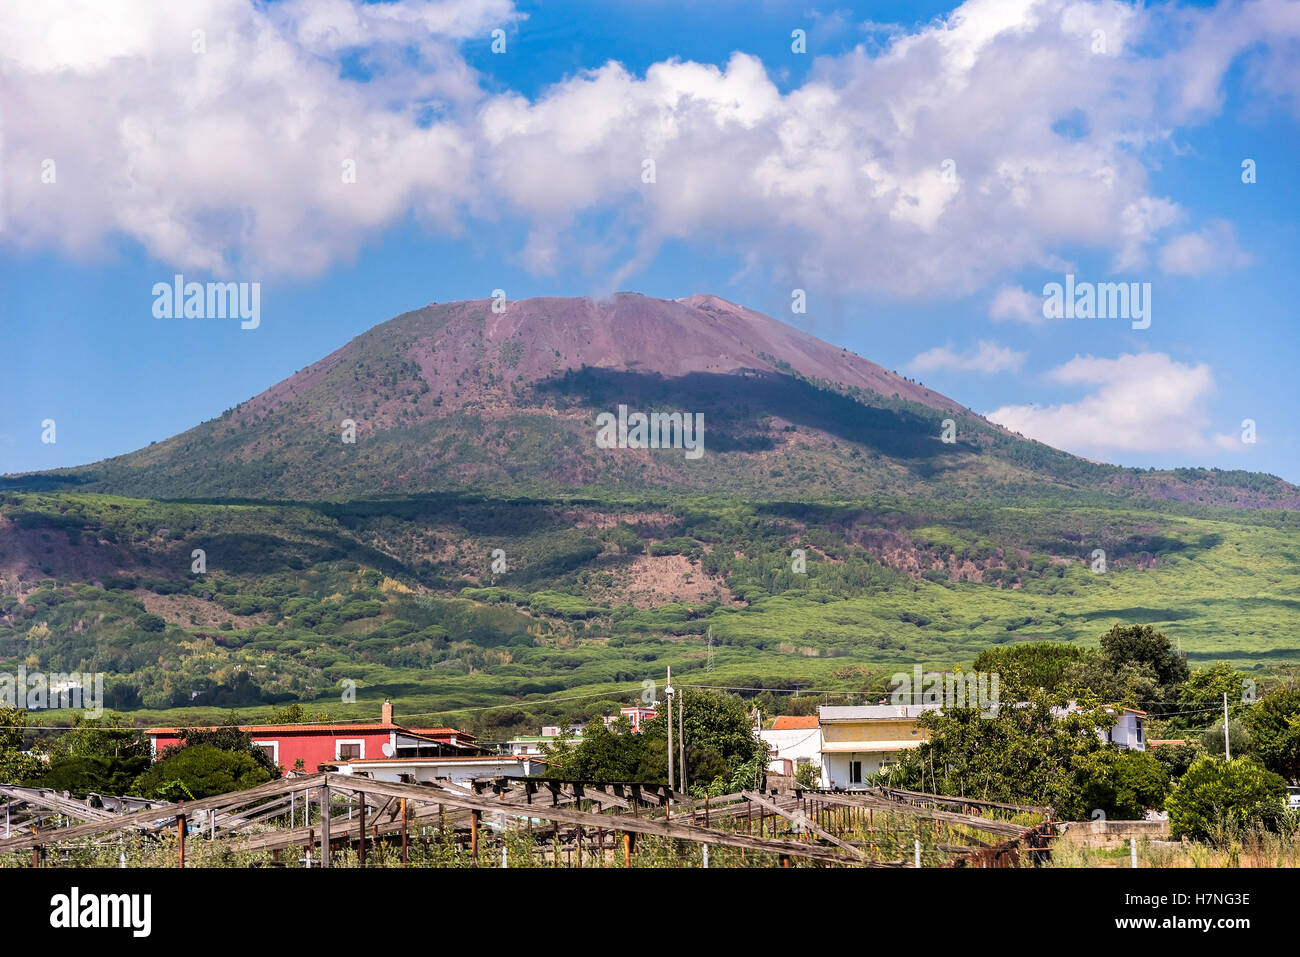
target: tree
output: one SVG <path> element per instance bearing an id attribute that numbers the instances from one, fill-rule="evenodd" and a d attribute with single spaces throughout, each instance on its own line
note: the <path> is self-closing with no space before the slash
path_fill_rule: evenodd
<path id="1" fill-rule="evenodd" d="M 268 772 L 268 778 L 278 776 L 282 772 L 263 749 L 253 747 L 249 733 L 239 730 L 243 720 L 232 710 L 226 717 L 222 726 L 211 728 L 186 728 L 179 732 L 180 744 L 167 748 L 160 757 L 164 758 L 179 750 L 201 744 L 210 745 L 218 749 L 238 754 L 248 754 L 253 761 Z"/>
<path id="2" fill-rule="evenodd" d="M 821 776 L 821 766 L 810 762 L 796 766 L 795 779 L 800 788 L 811 789 L 819 787 Z"/>
<path id="3" fill-rule="evenodd" d="M 1113 726 L 1114 717 L 1090 701 L 1089 706 L 1063 715 L 1052 713 L 1053 699 L 1040 691 L 1032 693 L 1023 704 L 1013 707 L 1002 706 L 995 717 L 982 717 L 979 709 L 969 708 L 924 713 L 917 724 L 927 732 L 928 741 L 900 753 L 899 762 L 888 772 L 889 785 L 954 796 L 1053 807 L 1059 818 L 1084 820 L 1096 806 L 1084 785 L 1101 768 L 1112 771 L 1103 752 L 1119 750 L 1103 741 L 1099 733 Z M 1113 784 L 1104 794 L 1115 793 Z"/>
<path id="4" fill-rule="evenodd" d="M 766 746 L 757 738 L 743 702 L 736 696 L 685 687 L 679 694 L 673 715 L 674 761 L 678 760 L 677 707 L 684 703 L 684 728 L 688 784 L 731 780 L 744 768 L 749 769 L 743 777 L 746 787 L 759 786 L 766 761 Z M 576 743 L 566 735 L 545 749 L 552 773 L 570 780 L 619 781 L 664 785 L 668 779 L 667 709 L 658 717 L 644 722 L 641 733 L 633 733 L 626 719 L 620 718 L 609 727 L 594 721 L 587 728 L 581 741 Z"/>
<path id="5" fill-rule="evenodd" d="M 73 726 L 53 741 L 50 747 L 51 765 L 72 758 L 86 757 L 109 758 L 150 757 L 150 750 L 141 732 L 127 725 L 125 718 L 117 714 L 108 714 L 100 718 L 87 718 L 82 714 L 78 713 L 73 716 Z"/>
<path id="6" fill-rule="evenodd" d="M 164 618 L 155 614 L 149 613 L 144 613 L 136 618 L 135 623 L 136 627 L 145 632 L 154 633 L 163 632 L 166 627 L 166 622 Z"/>
<path id="7" fill-rule="evenodd" d="M 1225 693 L 1228 699 L 1230 714 L 1236 714 L 1244 707 L 1242 691 L 1246 675 L 1225 662 L 1219 662 L 1210 668 L 1193 671 L 1179 690 L 1178 701 L 1181 711 L 1221 706 Z M 1179 726 L 1179 719 L 1173 719 L 1169 724 Z M 1182 722 L 1181 726 L 1191 726 L 1192 721 Z"/>
<path id="8" fill-rule="evenodd" d="M 79 797 L 92 793 L 111 795 L 126 795 L 137 778 L 149 768 L 151 760 L 148 756 L 140 755 L 120 757 L 108 757 L 89 755 L 79 755 L 54 762 L 34 781 L 37 786 L 68 792 Z"/>
<path id="9" fill-rule="evenodd" d="M 684 708 L 683 722 L 688 782 L 712 782 L 721 777 L 729 780 L 740 767 L 752 764 L 758 755 L 766 765 L 767 746 L 758 737 L 744 701 L 737 696 L 701 689 L 684 687 L 679 689 L 674 708 L 672 733 L 674 752 L 678 751 L 678 708 Z M 662 709 L 658 717 L 645 723 L 642 733 L 664 756 L 660 781 L 667 781 L 667 711 Z M 758 786 L 761 781 L 755 781 L 750 787 Z"/>
<path id="10" fill-rule="evenodd" d="M 662 748 L 663 772 L 658 771 L 657 750 L 653 755 L 649 739 L 642 733 L 633 733 L 628 719 L 620 718 L 610 728 L 599 722 L 588 726 L 581 741 L 575 745 L 565 739 L 548 749 L 548 755 L 557 758 L 557 764 L 551 766 L 551 772 L 570 780 L 593 781 L 622 781 L 663 784 L 666 780 L 666 746 Z"/>
<path id="11" fill-rule="evenodd" d="M 1108 818 L 1122 820 L 1140 820 L 1147 810 L 1158 810 L 1162 807 L 1170 786 L 1168 773 L 1155 757 L 1145 752 L 1107 748 L 1093 753 L 1078 763 L 1075 772 L 1086 805 L 1104 812 Z"/>
<path id="12" fill-rule="evenodd" d="M 1075 645 L 1033 641 L 986 649 L 976 657 L 971 670 L 978 673 L 999 674 L 1000 694 L 1021 697 L 1036 689 L 1055 691 L 1065 675 L 1069 666 L 1086 658 L 1089 652 Z"/>
<path id="13" fill-rule="evenodd" d="M 0 783 L 19 783 L 29 780 L 44 771 L 44 765 L 38 758 L 24 751 L 24 730 L 28 725 L 27 712 L 23 709 L 0 707 Z"/>
<path id="14" fill-rule="evenodd" d="M 132 786 L 131 793 L 145 797 L 163 797 L 174 799 L 187 795 L 197 799 L 253 787 L 273 779 L 274 774 L 270 772 L 249 753 L 221 749 L 214 745 L 200 743 L 177 749 L 168 749 L 169 753 L 138 777 Z"/>
<path id="15" fill-rule="evenodd" d="M 1198 741 L 1191 741 L 1182 745 L 1170 744 L 1165 744 L 1149 751 L 1161 764 L 1169 778 L 1175 781 L 1183 776 L 1197 758 L 1205 754 L 1204 749 Z"/>
<path id="16" fill-rule="evenodd" d="M 281 708 L 273 708 L 268 724 L 276 725 L 297 724 L 316 722 L 321 723 L 328 723 L 332 720 L 329 714 L 322 712 L 312 714 L 306 711 L 300 703 L 293 703 Z"/>
<path id="17" fill-rule="evenodd" d="M 1176 702 L 1180 688 L 1190 675 L 1185 656 L 1175 650 L 1168 638 L 1148 625 L 1116 626 L 1101 636 L 1099 651 L 1067 667 L 1061 685 L 1078 693 L 1091 691 L 1104 701 L 1134 705 L 1141 703 L 1150 710 L 1159 710 L 1158 705 L 1152 708 L 1151 703 Z"/>
<path id="18" fill-rule="evenodd" d="M 1244 722 L 1239 719 L 1234 718 L 1229 721 L 1228 731 L 1229 751 L 1234 756 L 1243 757 L 1253 750 L 1253 738 Z M 1201 733 L 1200 742 L 1206 753 L 1213 755 L 1225 755 L 1224 729 L 1221 721 L 1212 724 Z"/>
<path id="19" fill-rule="evenodd" d="M 1149 665 L 1139 662 L 1115 663 L 1101 653 L 1093 653 L 1067 667 L 1061 685 L 1077 695 L 1090 694 L 1108 702 L 1135 705 L 1160 699 L 1161 693 L 1158 677 Z"/>
<path id="20" fill-rule="evenodd" d="M 1300 779 L 1300 685 L 1288 685 L 1274 691 L 1246 710 L 1245 721 L 1253 739 L 1255 752 L 1266 768 L 1294 782 Z"/>
<path id="21" fill-rule="evenodd" d="M 1128 663 L 1146 666 L 1154 673 L 1164 700 L 1176 700 L 1178 688 L 1189 679 L 1190 673 L 1185 656 L 1175 650 L 1168 638 L 1148 625 L 1116 626 L 1100 638 L 1101 652 L 1116 670 Z"/>
<path id="22" fill-rule="evenodd" d="M 150 748 L 139 731 L 126 725 L 124 717 L 113 713 L 94 720 L 77 713 L 73 718 L 73 727 L 55 739 L 50 748 L 49 765 L 37 780 L 38 786 L 68 791 L 79 796 L 92 792 L 119 795 L 126 793 L 132 783 L 151 763 Z"/>
<path id="23" fill-rule="evenodd" d="M 1259 824 L 1269 827 L 1285 812 L 1286 781 L 1250 758 L 1238 758 L 1228 762 L 1206 755 L 1196 761 L 1181 778 L 1166 802 L 1172 836 L 1205 839 L 1211 837 L 1220 825 L 1243 827 Z"/>

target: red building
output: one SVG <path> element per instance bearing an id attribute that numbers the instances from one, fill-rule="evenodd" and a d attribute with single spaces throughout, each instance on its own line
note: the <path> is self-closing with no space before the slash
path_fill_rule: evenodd
<path id="1" fill-rule="evenodd" d="M 335 765 L 346 761 L 403 758 L 431 758 L 476 756 L 485 754 L 473 734 L 452 728 L 410 728 L 394 723 L 392 703 L 384 701 L 379 722 L 342 724 L 245 725 L 239 729 L 249 734 L 253 745 L 266 751 L 273 762 L 286 771 L 293 770 L 301 760 L 302 771 L 315 772 L 323 764 Z M 147 730 L 155 759 L 168 747 L 180 743 L 181 728 L 153 728 Z"/>
<path id="2" fill-rule="evenodd" d="M 643 707 L 628 707 L 620 709 L 620 715 L 627 718 L 630 722 L 632 731 L 638 733 L 642 730 L 642 726 L 644 722 L 657 717 L 658 713 L 655 709 Z"/>

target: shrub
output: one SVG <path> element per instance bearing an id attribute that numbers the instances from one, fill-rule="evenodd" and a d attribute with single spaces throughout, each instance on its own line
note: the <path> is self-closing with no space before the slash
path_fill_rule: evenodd
<path id="1" fill-rule="evenodd" d="M 1285 780 L 1247 757 L 1227 762 L 1205 755 L 1196 760 L 1180 780 L 1166 802 L 1173 836 L 1206 839 L 1220 822 L 1238 826 L 1271 825 L 1284 813 Z"/>

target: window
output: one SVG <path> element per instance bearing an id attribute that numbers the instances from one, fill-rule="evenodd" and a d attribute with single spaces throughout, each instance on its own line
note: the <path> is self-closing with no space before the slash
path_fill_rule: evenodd
<path id="1" fill-rule="evenodd" d="M 251 745 L 267 755 L 273 764 L 278 765 L 278 742 L 274 741 L 250 741 Z"/>
<path id="2" fill-rule="evenodd" d="M 341 740 L 336 742 L 336 759 L 341 761 L 358 760 L 364 758 L 364 742 L 360 740 Z"/>
<path id="3" fill-rule="evenodd" d="M 849 784 L 862 784 L 862 761 L 849 761 Z"/>

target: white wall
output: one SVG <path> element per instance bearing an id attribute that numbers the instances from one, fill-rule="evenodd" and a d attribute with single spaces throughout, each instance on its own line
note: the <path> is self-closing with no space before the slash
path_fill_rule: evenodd
<path id="1" fill-rule="evenodd" d="M 759 732 L 761 739 L 768 744 L 769 752 L 776 749 L 777 755 L 768 761 L 768 771 L 775 773 L 783 773 L 783 760 L 789 760 L 796 767 L 801 763 L 820 763 L 820 731 L 817 727 L 812 729 L 768 730 Z"/>
<path id="2" fill-rule="evenodd" d="M 883 762 L 895 762 L 898 756 L 898 752 L 872 752 L 844 753 L 835 752 L 823 754 L 823 766 L 822 786 L 837 788 L 864 788 L 868 786 L 868 779 L 880 770 Z M 860 761 L 862 765 L 862 781 L 855 783 L 850 782 L 850 761 Z"/>

